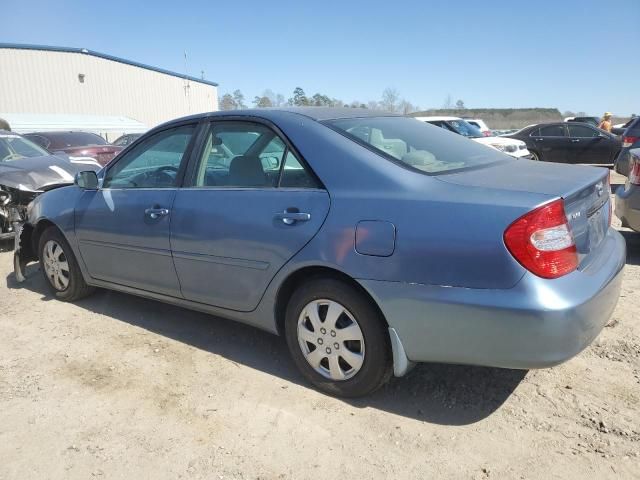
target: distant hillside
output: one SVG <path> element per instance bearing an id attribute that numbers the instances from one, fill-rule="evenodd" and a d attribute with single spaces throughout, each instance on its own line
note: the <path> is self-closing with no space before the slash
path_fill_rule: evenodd
<path id="1" fill-rule="evenodd" d="M 502 109 L 434 109 L 411 113 L 410 116 L 453 116 L 483 119 L 490 129 L 504 129 L 521 128 L 531 124 L 547 122 L 561 121 L 563 118 L 559 110 L 555 108 L 524 108 Z"/>

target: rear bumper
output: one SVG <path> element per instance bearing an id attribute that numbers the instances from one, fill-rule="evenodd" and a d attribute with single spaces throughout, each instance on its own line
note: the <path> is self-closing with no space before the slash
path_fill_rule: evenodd
<path id="1" fill-rule="evenodd" d="M 364 280 L 360 282 L 376 299 L 389 324 L 397 333 L 409 362 L 438 362 L 524 369 L 549 367 L 570 359 L 591 343 L 601 331 L 615 308 L 619 295 L 626 256 L 626 245 L 620 234 L 610 229 L 593 261 L 584 269 L 554 280 L 546 280 L 527 273 L 514 288 L 506 290 L 472 289 Z"/>
<path id="2" fill-rule="evenodd" d="M 622 222 L 623 226 L 632 228 L 632 229 L 640 232 L 640 186 L 628 185 L 628 181 L 624 189 L 620 188 L 616 193 L 615 206 L 615 211 L 616 215 Z"/>
<path id="3" fill-rule="evenodd" d="M 517 150 L 516 152 L 508 153 L 507 154 L 515 158 L 522 159 L 530 159 L 533 157 L 532 156 L 528 150 L 529 149 L 525 149 L 521 150 Z"/>

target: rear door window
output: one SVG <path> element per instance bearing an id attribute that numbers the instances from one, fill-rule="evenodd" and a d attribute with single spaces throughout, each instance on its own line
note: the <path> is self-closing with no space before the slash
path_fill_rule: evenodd
<path id="1" fill-rule="evenodd" d="M 568 127 L 570 137 L 575 138 L 589 138 L 598 137 L 600 132 L 587 126 L 574 124 L 574 125 L 569 124 Z"/>
<path id="2" fill-rule="evenodd" d="M 300 188 L 318 188 L 319 184 L 306 165 L 298 159 L 279 135 L 269 127 L 259 123 L 236 121 L 231 122 L 212 122 L 205 138 L 203 150 L 197 166 L 193 183 L 195 187 L 250 188 L 275 188 L 279 187 Z"/>
<path id="3" fill-rule="evenodd" d="M 564 125 L 551 125 L 549 126 L 541 127 L 538 136 L 545 137 L 565 137 L 566 133 Z"/>

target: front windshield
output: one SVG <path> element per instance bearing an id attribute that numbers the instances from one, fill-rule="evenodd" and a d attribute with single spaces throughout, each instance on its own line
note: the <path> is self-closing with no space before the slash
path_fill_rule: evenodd
<path id="1" fill-rule="evenodd" d="M 36 157 L 49 155 L 45 150 L 28 140 L 18 135 L 12 134 L 0 134 L 0 161 L 5 162 L 16 160 L 27 157 Z"/>
<path id="2" fill-rule="evenodd" d="M 476 127 L 468 122 L 464 120 L 447 120 L 446 123 L 448 124 L 459 134 L 469 138 L 481 138 L 484 136 L 480 130 L 480 129 Z"/>
<path id="3" fill-rule="evenodd" d="M 505 156 L 497 151 L 463 138 L 456 134 L 416 119 L 398 116 L 399 117 L 373 117 L 338 119 L 324 122 L 358 143 L 371 147 L 378 153 L 425 173 L 434 174 L 480 166 L 504 160 Z"/>

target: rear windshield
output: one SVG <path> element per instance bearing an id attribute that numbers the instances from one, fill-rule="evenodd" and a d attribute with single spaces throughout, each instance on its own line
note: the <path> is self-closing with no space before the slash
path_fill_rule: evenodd
<path id="1" fill-rule="evenodd" d="M 47 147 L 50 151 L 58 149 L 63 149 L 71 147 L 94 145 L 107 145 L 107 142 L 101 136 L 85 132 L 70 132 L 68 133 L 54 134 L 47 136 L 48 140 L 52 143 Z"/>
<path id="2" fill-rule="evenodd" d="M 329 120 L 324 122 L 349 138 L 365 146 L 390 159 L 427 174 L 435 174 L 481 166 L 508 159 L 506 155 L 478 143 L 472 140 L 416 119 L 397 116 L 399 117 L 371 117 Z"/>

